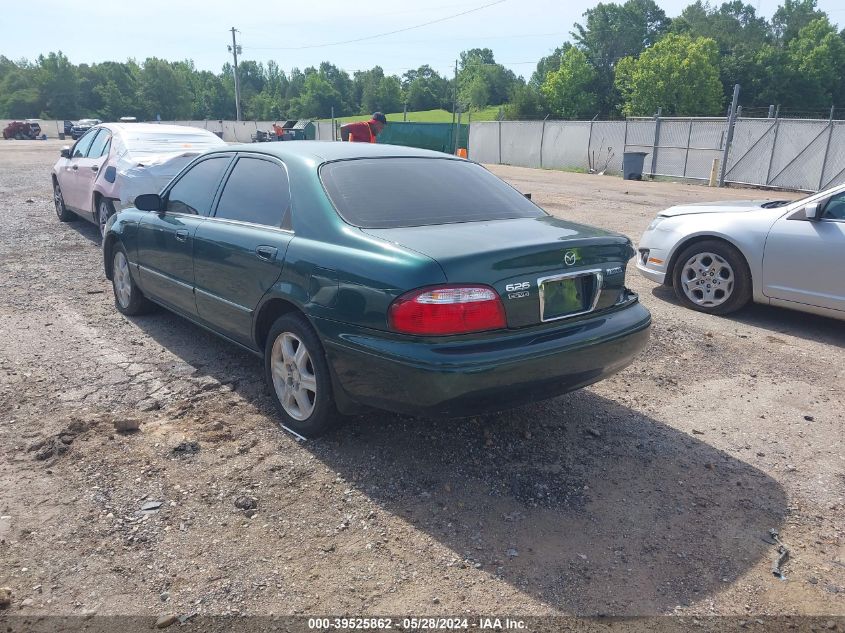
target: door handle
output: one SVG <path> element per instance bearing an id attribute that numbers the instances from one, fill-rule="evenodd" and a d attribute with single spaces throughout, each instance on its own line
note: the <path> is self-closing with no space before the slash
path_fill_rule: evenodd
<path id="1" fill-rule="evenodd" d="M 92 171 L 97 172 L 99 171 L 99 166 L 95 165 L 92 165 L 91 168 Z"/>
<path id="2" fill-rule="evenodd" d="M 278 249 L 275 247 L 263 245 L 256 247 L 255 252 L 257 257 L 263 260 L 268 261 L 272 261 L 275 257 L 277 253 Z"/>
<path id="3" fill-rule="evenodd" d="M 175 237 L 177 241 L 183 242 L 187 242 L 188 235 L 188 231 L 186 230 L 180 230 L 175 233 Z"/>
<path id="4" fill-rule="evenodd" d="M 78 165 L 74 164 L 75 165 L 72 165 L 71 169 L 74 170 L 78 170 Z"/>

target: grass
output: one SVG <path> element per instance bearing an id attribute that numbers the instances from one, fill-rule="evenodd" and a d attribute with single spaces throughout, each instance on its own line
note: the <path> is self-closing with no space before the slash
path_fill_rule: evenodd
<path id="1" fill-rule="evenodd" d="M 452 113 L 446 110 L 440 109 L 434 110 L 407 112 L 407 122 L 417 122 L 452 123 Z M 461 123 L 468 123 L 470 120 L 470 113 L 472 121 L 484 121 L 497 120 L 499 112 L 500 106 L 488 106 L 486 108 L 468 113 L 463 113 L 461 117 Z M 337 119 L 340 123 L 346 123 L 356 121 L 364 121 L 369 120 L 370 115 L 357 115 L 353 116 L 341 117 Z M 388 121 L 403 122 L 403 112 L 391 113 L 386 115 Z M 329 121 L 332 119 L 319 119 L 322 121 Z"/>

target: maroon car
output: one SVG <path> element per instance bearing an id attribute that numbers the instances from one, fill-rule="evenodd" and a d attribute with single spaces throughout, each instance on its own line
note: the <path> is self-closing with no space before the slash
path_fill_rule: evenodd
<path id="1" fill-rule="evenodd" d="M 35 120 L 27 120 L 25 121 L 13 121 L 6 126 L 3 131 L 3 137 L 5 140 L 14 139 L 20 140 L 27 139 L 31 140 L 36 139 L 41 135 L 41 131 L 40 124 Z"/>

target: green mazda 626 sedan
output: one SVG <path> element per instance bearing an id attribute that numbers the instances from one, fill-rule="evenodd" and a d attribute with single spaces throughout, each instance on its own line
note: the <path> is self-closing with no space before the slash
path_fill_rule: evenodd
<path id="1" fill-rule="evenodd" d="M 647 342 L 651 316 L 624 284 L 626 265 L 635 252 L 627 237 L 554 218 L 478 164 L 443 154 L 397 146 L 306 141 L 229 147 L 203 154 L 186 167 L 160 194 L 144 194 L 110 220 L 103 243 L 105 270 L 113 285 L 117 309 L 130 316 L 143 312 L 154 301 L 264 358 L 265 376 L 285 426 L 309 437 L 326 430 L 344 413 L 353 413 L 365 405 L 408 414 L 458 416 L 493 411 L 555 396 L 595 382 L 626 367 Z"/>

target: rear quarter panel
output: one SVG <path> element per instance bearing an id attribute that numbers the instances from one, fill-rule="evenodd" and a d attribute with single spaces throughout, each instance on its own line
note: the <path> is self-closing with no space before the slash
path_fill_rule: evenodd
<path id="1" fill-rule="evenodd" d="M 422 286 L 445 282 L 445 276 L 439 265 L 429 258 L 392 245 L 350 227 L 343 239 L 333 242 L 298 236 L 293 239 L 287 251 L 285 267 L 280 280 L 265 299 L 288 296 L 313 316 L 375 329 L 387 329 L 387 313 L 390 303 L 405 291 Z"/>
<path id="2" fill-rule="evenodd" d="M 115 246 L 120 243 L 125 250 L 136 281 L 138 281 L 137 240 L 139 220 L 146 212 L 131 208 L 113 215 L 107 226 L 107 236 L 103 243 L 104 268 L 107 276 L 111 280 L 111 265 Z"/>

